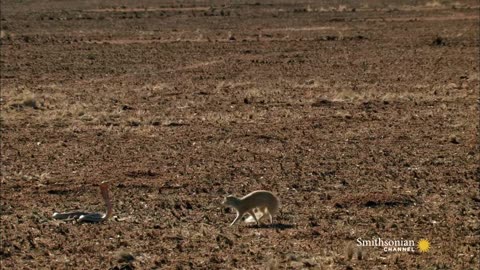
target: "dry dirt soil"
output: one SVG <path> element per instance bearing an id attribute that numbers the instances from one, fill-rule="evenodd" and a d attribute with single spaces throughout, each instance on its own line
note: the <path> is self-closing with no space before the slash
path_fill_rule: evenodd
<path id="1" fill-rule="evenodd" d="M 1 239 L 0 256 L 2 269 L 429 269 L 479 269 L 479 236 L 478 218 L 480 206 L 478 161 L 479 43 L 479 1 L 233 1 L 22 1 L 1 2 Z M 282 208 L 273 225 L 252 226 L 244 223 L 228 228 L 236 213 L 220 204 L 227 193 L 241 196 L 258 189 L 271 190 L 281 198 Z M 101 225 L 52 220 L 53 212 L 75 209 L 104 211 L 98 188 L 100 182 L 109 180 L 114 204 L 114 216 Z M 380 247 L 357 247 L 357 239 L 378 239 L 428 240 L 432 246 L 428 252 L 386 252 Z"/>

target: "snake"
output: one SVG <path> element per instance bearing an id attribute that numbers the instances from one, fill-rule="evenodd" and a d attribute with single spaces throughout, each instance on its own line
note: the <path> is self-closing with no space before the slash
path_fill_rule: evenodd
<path id="1" fill-rule="evenodd" d="M 112 205 L 109 193 L 109 186 L 108 182 L 102 182 L 100 185 L 100 193 L 105 203 L 106 209 L 106 213 L 90 212 L 83 211 L 81 210 L 77 210 L 65 212 L 55 212 L 51 217 L 58 220 L 76 220 L 80 222 L 99 223 L 107 220 L 111 217 L 113 212 Z"/>

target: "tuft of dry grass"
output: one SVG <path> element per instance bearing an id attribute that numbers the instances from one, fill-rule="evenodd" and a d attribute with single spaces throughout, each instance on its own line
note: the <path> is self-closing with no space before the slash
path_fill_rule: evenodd
<path id="1" fill-rule="evenodd" d="M 276 258 L 272 258 L 267 262 L 266 269 L 271 270 L 275 270 L 279 269 L 279 265 L 278 260 L 274 259 Z"/>
<path id="2" fill-rule="evenodd" d="M 248 104 L 253 103 L 266 103 L 277 102 L 281 100 L 283 95 L 282 91 L 280 89 L 272 88 L 260 88 L 254 87 L 252 88 L 248 88 L 247 90 L 243 92 L 244 98 L 243 97 L 244 103 Z"/>
<path id="3" fill-rule="evenodd" d="M 345 258 L 349 261 L 355 260 L 360 261 L 365 259 L 366 255 L 366 253 L 364 249 L 362 249 L 362 248 L 350 243 L 345 248 Z"/>
<path id="4" fill-rule="evenodd" d="M 449 140 L 450 143 L 456 144 L 460 144 L 461 142 L 461 140 L 459 136 L 455 134 L 451 134 L 453 135 L 450 135 Z"/>
<path id="5" fill-rule="evenodd" d="M 17 109 L 29 108 L 38 109 L 40 108 L 40 103 L 34 93 L 33 93 L 28 90 L 25 90 L 16 95 L 11 97 L 11 101 L 8 103 L 9 107 Z"/>
<path id="6" fill-rule="evenodd" d="M 347 260 L 352 260 L 355 253 L 355 248 L 353 244 L 350 244 L 346 246 L 345 251 L 345 256 Z"/>
<path id="7" fill-rule="evenodd" d="M 424 6 L 431 8 L 436 8 L 445 6 L 439 1 L 437 0 L 433 0 L 424 4 L 426 5 Z"/>
<path id="8" fill-rule="evenodd" d="M 14 36 L 15 35 L 11 33 L 4 30 L 1 30 L 0 33 L 0 39 L 3 40 L 11 40 Z"/>
<path id="9" fill-rule="evenodd" d="M 121 250 L 116 254 L 117 260 L 120 263 L 130 263 L 134 261 L 135 260 L 135 256 L 130 252 L 123 250 Z"/>

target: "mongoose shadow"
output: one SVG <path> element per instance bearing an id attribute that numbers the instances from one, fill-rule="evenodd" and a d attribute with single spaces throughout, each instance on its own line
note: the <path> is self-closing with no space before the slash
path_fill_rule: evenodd
<path id="1" fill-rule="evenodd" d="M 292 229 L 296 227 L 295 225 L 282 223 L 275 223 L 271 224 L 262 224 L 258 225 L 254 224 L 246 226 L 249 228 L 264 229 L 276 229 L 281 230 Z"/>

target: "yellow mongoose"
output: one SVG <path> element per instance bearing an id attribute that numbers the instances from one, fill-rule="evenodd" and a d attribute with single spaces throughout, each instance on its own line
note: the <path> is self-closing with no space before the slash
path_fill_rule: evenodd
<path id="1" fill-rule="evenodd" d="M 259 226 L 259 220 L 266 216 L 267 213 L 270 218 L 270 223 L 273 223 L 273 215 L 277 213 L 280 206 L 279 199 L 272 193 L 268 191 L 262 190 L 251 192 L 251 193 L 241 198 L 238 198 L 231 195 L 227 196 L 223 202 L 223 205 L 232 207 L 236 210 L 237 214 L 236 218 L 234 220 L 230 225 L 231 226 L 235 224 L 247 213 L 251 216 L 245 221 L 248 222 L 252 217 Z M 254 208 L 255 209 L 262 213 L 259 215 L 254 212 Z"/>

